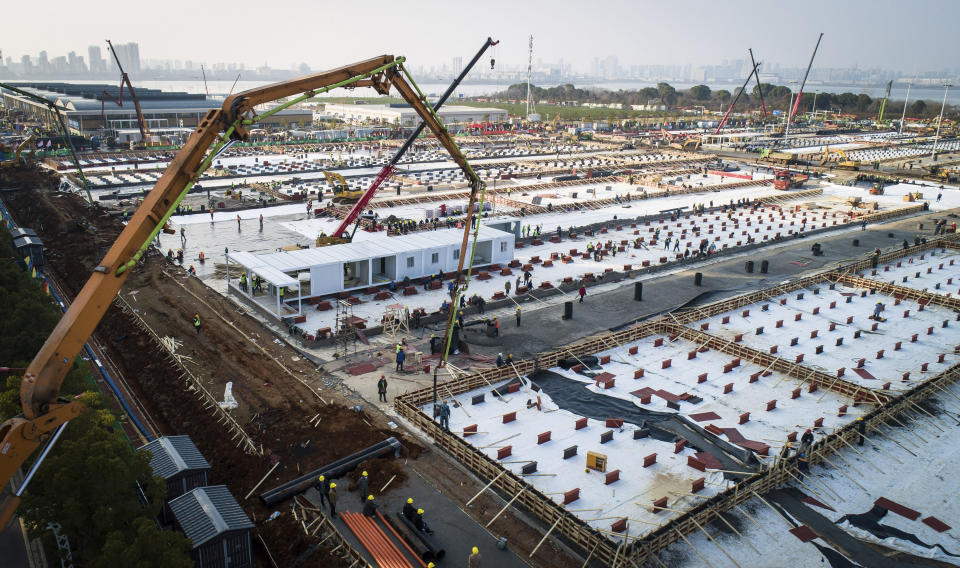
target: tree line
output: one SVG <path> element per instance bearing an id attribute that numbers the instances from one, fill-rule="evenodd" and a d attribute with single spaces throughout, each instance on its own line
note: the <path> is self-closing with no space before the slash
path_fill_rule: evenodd
<path id="1" fill-rule="evenodd" d="M 616 90 L 579 88 L 571 84 L 565 84 L 544 88 L 531 85 L 531 97 L 538 102 L 562 103 L 566 102 L 611 104 L 616 103 L 627 105 L 661 104 L 671 107 L 694 107 L 702 105 L 711 110 L 718 109 L 726 110 L 731 101 L 731 97 L 740 90 L 712 89 L 706 85 L 697 85 L 681 91 L 664 81 L 653 87 L 646 87 L 635 90 Z M 837 111 L 860 116 L 876 116 L 882 103 L 882 97 L 872 97 L 867 94 L 841 93 L 816 93 L 816 109 Z M 737 103 L 735 110 L 743 112 L 759 109 L 761 104 L 760 89 L 767 109 L 787 110 L 793 92 L 790 87 L 765 83 L 760 88 L 754 83 L 752 88 L 748 88 Z M 907 115 L 913 118 L 928 118 L 937 116 L 940 111 L 939 101 L 914 100 L 907 108 Z M 525 99 L 527 87 L 525 83 L 511 85 L 493 98 L 514 100 Z M 893 117 L 903 111 L 903 101 L 888 100 L 885 109 L 885 116 Z M 800 101 L 798 112 L 803 113 L 813 110 L 814 94 L 806 91 Z M 952 115 L 957 111 L 947 108 Z"/>
<path id="2" fill-rule="evenodd" d="M 159 530 L 156 521 L 166 493 L 165 482 L 152 474 L 148 455 L 134 450 L 96 386 L 87 363 L 78 358 L 61 387 L 61 396 L 70 399 L 77 397 L 85 403 L 86 411 L 69 422 L 60 438 L 30 483 L 18 512 L 26 525 L 31 538 L 41 538 L 49 559 L 60 557 L 47 523 L 59 523 L 59 533 L 69 539 L 74 565 L 98 568 L 133 566 L 144 568 L 189 568 L 194 565 L 189 556 L 190 541 L 179 532 Z M 25 369 L 60 319 L 61 314 L 52 297 L 44 293 L 39 282 L 24 271 L 12 246 L 9 232 L 0 229 L 0 305 L 5 306 L 4 317 L 0 319 L 0 366 Z M 23 371 L 11 371 L 6 376 L 0 375 L 0 422 L 20 413 L 20 386 Z"/>

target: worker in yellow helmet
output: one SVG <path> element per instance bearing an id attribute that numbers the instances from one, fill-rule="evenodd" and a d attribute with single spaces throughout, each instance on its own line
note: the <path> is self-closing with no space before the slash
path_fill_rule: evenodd
<path id="1" fill-rule="evenodd" d="M 481 557 L 479 551 L 478 547 L 474 546 L 472 549 L 471 555 L 468 558 L 468 568 L 480 568 Z"/>
<path id="2" fill-rule="evenodd" d="M 367 471 L 363 471 L 358 481 L 359 496 L 361 503 L 363 503 L 368 492 L 369 479 Z"/>
<path id="3" fill-rule="evenodd" d="M 367 496 L 362 509 L 362 514 L 367 517 L 372 517 L 376 516 L 377 506 L 374 496 L 372 494 Z"/>
<path id="4" fill-rule="evenodd" d="M 327 504 L 330 485 L 329 481 L 327 481 L 324 475 L 320 475 L 318 478 L 317 488 L 321 498 L 321 506 L 325 505 Z"/>
<path id="5" fill-rule="evenodd" d="M 336 488 L 336 483 L 330 483 L 329 488 L 328 499 L 330 504 L 330 508 L 331 516 L 336 516 L 337 495 Z"/>
<path id="6" fill-rule="evenodd" d="M 424 510 L 421 508 L 417 510 L 417 514 L 414 520 L 414 526 L 421 532 L 428 534 L 433 534 L 433 530 L 426 524 L 423 518 Z"/>

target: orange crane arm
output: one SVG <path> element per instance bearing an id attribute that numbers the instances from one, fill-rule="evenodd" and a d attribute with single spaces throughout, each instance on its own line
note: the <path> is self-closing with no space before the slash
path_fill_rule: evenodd
<path id="1" fill-rule="evenodd" d="M 216 153 L 207 151 L 215 142 L 222 149 L 228 140 L 246 140 L 249 125 L 256 121 L 255 107 L 266 102 L 298 94 L 304 99 L 339 86 L 370 86 L 387 93 L 391 84 L 395 85 L 461 167 L 472 172 L 465 159 L 442 125 L 423 100 L 402 77 L 399 70 L 404 59 L 384 55 L 329 71 L 242 92 L 227 98 L 221 109 L 209 110 L 99 264 L 26 370 L 21 385 L 22 414 L 0 424 L 0 486 L 6 485 L 16 471 L 38 447 L 66 422 L 83 412 L 82 403 L 58 399 L 60 386 L 75 359 L 120 290 L 134 265 L 189 190 L 212 161 Z M 8 498 L 0 512 L 0 526 L 6 526 L 19 501 L 19 495 Z M 480 184 L 475 174 L 472 182 Z"/>

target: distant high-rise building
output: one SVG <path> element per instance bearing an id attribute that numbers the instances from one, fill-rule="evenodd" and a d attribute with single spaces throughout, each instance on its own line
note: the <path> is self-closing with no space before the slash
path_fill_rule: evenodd
<path id="1" fill-rule="evenodd" d="M 23 55 L 21 58 L 21 62 L 22 72 L 25 74 L 30 74 L 33 70 L 33 66 L 29 55 Z"/>
<path id="2" fill-rule="evenodd" d="M 141 63 L 139 51 L 139 47 L 137 43 L 132 42 L 125 44 L 114 44 L 114 49 L 121 64 L 126 72 L 135 74 L 140 72 L 141 68 Z M 116 65 L 116 62 L 111 55 L 110 62 L 110 70 L 113 72 L 119 72 Z"/>
<path id="3" fill-rule="evenodd" d="M 101 47 L 93 45 L 88 47 L 88 62 L 90 73 L 102 73 L 106 71 L 105 63 L 102 57 Z"/>
<path id="4" fill-rule="evenodd" d="M 463 69 L 463 59 L 460 55 L 452 58 L 452 70 L 454 76 L 459 76 Z"/>
<path id="5" fill-rule="evenodd" d="M 50 72 L 50 63 L 47 56 L 47 52 L 44 50 L 39 53 L 38 63 L 37 66 L 39 73 L 46 74 Z"/>

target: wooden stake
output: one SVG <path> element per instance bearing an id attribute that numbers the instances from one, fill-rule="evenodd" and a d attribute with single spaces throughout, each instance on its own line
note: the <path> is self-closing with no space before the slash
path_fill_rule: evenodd
<path id="1" fill-rule="evenodd" d="M 392 482 L 396 477 L 395 473 L 381 489 L 380 491 L 381 495 L 384 491 Z"/>
<path id="2" fill-rule="evenodd" d="M 706 565 L 710 568 L 714 568 L 712 564 L 710 564 L 708 560 L 702 555 L 700 553 L 692 544 L 683 534 L 682 532 L 675 528 L 675 532 L 679 535 Z"/>
<path id="3" fill-rule="evenodd" d="M 522 433 L 516 433 L 512 435 L 494 442 L 490 444 L 483 446 L 477 449 L 486 449 L 495 446 L 500 443 L 511 439 L 520 435 Z"/>
<path id="4" fill-rule="evenodd" d="M 915 457 L 919 456 L 892 438 L 888 436 L 878 427 L 871 432 L 876 432 L 882 436 L 886 439 L 894 443 L 900 447 L 905 451 L 909 453 Z"/>
<path id="5" fill-rule="evenodd" d="M 527 487 L 525 486 L 508 502 L 504 506 L 485 526 L 487 528 L 501 515 L 506 511 L 519 496 L 527 490 Z"/>
<path id="6" fill-rule="evenodd" d="M 866 488 L 844 472 L 841 468 L 824 456 L 821 455 L 820 457 L 834 468 L 845 477 L 863 490 L 869 494 L 870 492 Z"/>
<path id="7" fill-rule="evenodd" d="M 748 512 L 742 507 L 736 505 L 735 507 L 739 512 L 745 516 L 750 520 L 763 532 L 772 540 L 776 541 L 776 538 L 769 532 Z"/>
<path id="8" fill-rule="evenodd" d="M 479 491 L 476 495 L 466 502 L 465 506 L 468 506 L 495 483 L 500 477 L 507 473 L 506 468 L 498 474 L 498 475 Z"/>
<path id="9" fill-rule="evenodd" d="M 838 439 L 842 442 L 852 450 L 862 457 L 868 463 L 875 469 L 882 474 L 886 473 L 878 467 L 871 461 L 861 452 L 855 448 L 852 444 L 845 440 L 843 436 L 838 436 Z"/>
<path id="10" fill-rule="evenodd" d="M 563 520 L 563 516 L 558 516 L 556 521 L 544 535 L 528 556 L 532 558 L 532 557 L 546 540 L 553 531 L 559 524 Z"/>
<path id="11" fill-rule="evenodd" d="M 280 464 L 280 462 L 278 462 L 274 464 L 273 465 L 267 473 L 267 474 L 262 477 L 264 478 L 257 482 L 258 483 L 252 487 L 254 488 L 249 491 L 251 492 L 246 494 L 248 495 L 242 499 L 245 501 L 250 498 L 251 495 L 253 495 L 253 492 L 257 490 L 270 475 Z"/>
<path id="12" fill-rule="evenodd" d="M 721 546 L 719 544 L 706 530 L 692 515 L 690 519 L 707 537 L 707 538 L 717 546 L 731 562 L 739 568 L 743 568 L 739 563 L 735 561 L 733 557 L 729 555 L 725 549 Z"/>

